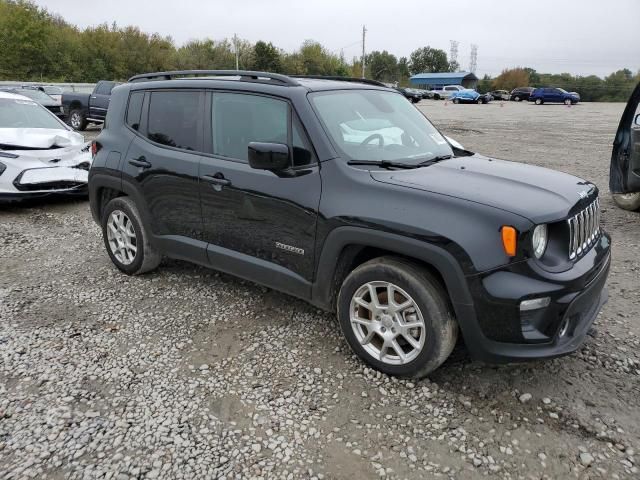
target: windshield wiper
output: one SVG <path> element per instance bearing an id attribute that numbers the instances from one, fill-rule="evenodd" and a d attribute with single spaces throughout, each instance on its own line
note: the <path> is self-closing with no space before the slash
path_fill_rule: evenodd
<path id="1" fill-rule="evenodd" d="M 441 156 L 436 156 L 424 161 L 417 164 L 414 166 L 417 167 L 429 166 L 436 163 L 437 163 L 441 161 L 446 160 L 453 158 L 453 155 L 439 155 Z"/>
<path id="2" fill-rule="evenodd" d="M 385 160 L 376 161 L 368 160 L 349 160 L 347 163 L 350 165 L 369 165 L 380 166 L 384 168 L 399 168 L 408 169 L 415 168 L 415 165 L 413 165 L 402 163 Z"/>

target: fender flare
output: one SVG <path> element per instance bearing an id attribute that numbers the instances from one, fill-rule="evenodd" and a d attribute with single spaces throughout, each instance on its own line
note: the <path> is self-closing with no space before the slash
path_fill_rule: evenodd
<path id="1" fill-rule="evenodd" d="M 327 310 L 333 310 L 332 295 L 337 264 L 340 255 L 344 248 L 350 245 L 379 248 L 422 261 L 430 265 L 438 271 L 442 277 L 459 320 L 463 310 L 467 313 L 473 304 L 464 273 L 459 263 L 453 255 L 441 247 L 413 238 L 387 232 L 374 230 L 358 227 L 338 227 L 329 233 L 325 241 L 317 263 L 317 268 L 315 281 L 312 287 L 312 303 Z"/>
<path id="2" fill-rule="evenodd" d="M 96 223 L 100 224 L 100 202 L 99 193 L 102 188 L 110 188 L 114 190 L 119 191 L 132 198 L 136 206 L 143 221 L 146 225 L 151 226 L 151 216 L 144 199 L 136 187 L 126 179 L 103 173 L 93 173 L 90 179 L 89 198 L 92 215 Z"/>

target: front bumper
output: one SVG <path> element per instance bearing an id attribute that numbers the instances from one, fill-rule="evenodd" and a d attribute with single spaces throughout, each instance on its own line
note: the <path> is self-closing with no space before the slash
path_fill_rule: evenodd
<path id="1" fill-rule="evenodd" d="M 606 283 L 611 260 L 608 235 L 603 235 L 598 245 L 569 271 L 551 275 L 545 279 L 527 271 L 527 265 L 521 265 L 511 271 L 496 271 L 469 279 L 469 284 L 475 305 L 455 305 L 459 316 L 468 319 L 460 324 L 467 347 L 473 357 L 479 360 L 491 363 L 504 363 L 562 356 L 576 351 L 582 344 L 598 314 L 608 298 Z M 522 300 L 550 296 L 550 304 L 546 307 L 528 312 L 520 312 L 519 305 Z"/>

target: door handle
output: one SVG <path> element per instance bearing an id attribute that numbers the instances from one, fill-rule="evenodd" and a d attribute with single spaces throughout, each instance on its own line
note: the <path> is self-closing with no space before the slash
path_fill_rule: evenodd
<path id="1" fill-rule="evenodd" d="M 129 160 L 129 164 L 130 164 L 137 167 L 143 168 L 144 169 L 149 168 L 153 165 L 149 162 L 148 162 L 144 156 L 140 156 L 140 157 L 132 159 Z"/>
<path id="2" fill-rule="evenodd" d="M 231 185 L 231 181 L 225 178 L 223 174 L 219 172 L 212 176 L 210 175 L 202 175 L 200 178 L 205 181 L 206 181 L 215 185 L 223 186 L 227 186 Z"/>
<path id="3" fill-rule="evenodd" d="M 90 97 L 93 99 L 94 99 L 98 98 L 95 96 Z"/>

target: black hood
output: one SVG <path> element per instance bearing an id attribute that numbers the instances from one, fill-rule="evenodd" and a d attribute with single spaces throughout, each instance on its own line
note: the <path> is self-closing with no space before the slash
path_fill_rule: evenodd
<path id="1" fill-rule="evenodd" d="M 545 168 L 473 155 L 446 160 L 427 167 L 407 170 L 379 171 L 371 171 L 373 180 L 456 197 L 502 209 L 517 214 L 530 220 L 534 223 L 542 223 L 558 220 L 566 217 L 573 206 L 579 202 L 597 197 L 597 187 L 593 184 L 574 176 Z"/>

